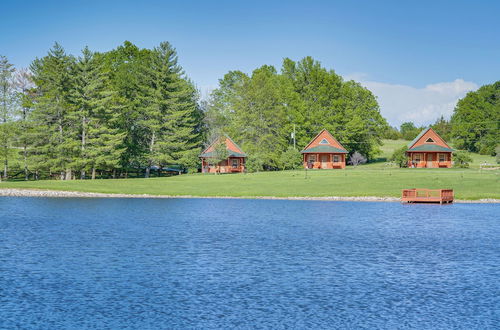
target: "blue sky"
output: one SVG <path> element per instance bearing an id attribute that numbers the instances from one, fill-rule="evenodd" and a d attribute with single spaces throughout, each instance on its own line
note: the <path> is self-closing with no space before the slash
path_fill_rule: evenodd
<path id="1" fill-rule="evenodd" d="M 36 57 L 42 57 L 56 40 L 75 55 L 87 44 L 92 50 L 102 51 L 111 50 L 127 39 L 141 47 L 152 47 L 167 39 L 178 49 L 181 64 L 203 94 L 215 87 L 218 81 L 227 71 L 237 69 L 248 72 L 263 64 L 271 64 L 279 68 L 283 57 L 297 59 L 309 55 L 348 79 L 358 80 L 377 95 L 383 114 L 395 125 L 405 120 L 413 120 L 421 124 L 427 124 L 440 114 L 449 116 L 457 99 L 480 86 L 500 79 L 500 1 L 287 1 L 105 1 L 14 1 L 3 3 L 0 24 L 0 54 L 5 55 L 18 67 L 25 67 Z"/>

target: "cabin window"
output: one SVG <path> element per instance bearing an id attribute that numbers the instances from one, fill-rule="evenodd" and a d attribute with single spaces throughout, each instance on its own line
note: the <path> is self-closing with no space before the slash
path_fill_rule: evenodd
<path id="1" fill-rule="evenodd" d="M 414 161 L 416 162 L 420 162 L 421 160 L 421 154 L 414 154 Z"/>
<path id="2" fill-rule="evenodd" d="M 311 162 L 315 162 L 316 160 L 316 155 L 309 155 L 308 157 L 308 161 Z"/>
<path id="3" fill-rule="evenodd" d="M 428 143 L 434 143 L 435 141 L 431 138 L 430 137 L 425 141 Z"/>
<path id="4" fill-rule="evenodd" d="M 333 158 L 333 162 L 336 163 L 340 162 L 339 155 L 334 155 Z"/>
<path id="5" fill-rule="evenodd" d="M 328 144 L 330 143 L 326 140 L 328 139 L 322 139 L 319 144 Z"/>
<path id="6" fill-rule="evenodd" d="M 439 162 L 445 162 L 446 160 L 446 154 L 439 154 Z"/>
<path id="7" fill-rule="evenodd" d="M 232 168 L 238 168 L 239 164 L 238 159 L 232 159 Z"/>

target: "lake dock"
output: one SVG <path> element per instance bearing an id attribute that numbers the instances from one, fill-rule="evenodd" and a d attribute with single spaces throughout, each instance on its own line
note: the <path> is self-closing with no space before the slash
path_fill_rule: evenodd
<path id="1" fill-rule="evenodd" d="M 454 194 L 452 189 L 418 189 L 414 188 L 412 189 L 403 189 L 402 194 L 401 201 L 404 203 L 441 203 L 439 204 L 448 203 L 452 203 L 454 199 Z"/>

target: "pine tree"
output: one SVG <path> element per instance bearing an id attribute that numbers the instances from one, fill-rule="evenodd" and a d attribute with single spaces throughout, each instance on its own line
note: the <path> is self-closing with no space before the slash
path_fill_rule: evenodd
<path id="1" fill-rule="evenodd" d="M 37 94 L 33 118 L 36 123 L 33 134 L 35 138 L 32 150 L 33 155 L 40 164 L 39 166 L 50 171 L 59 171 L 61 179 L 72 179 L 72 171 L 70 166 L 78 152 L 78 131 L 74 125 L 72 112 L 74 110 L 70 101 L 70 95 L 73 83 L 71 76 L 74 64 L 74 58 L 66 54 L 64 49 L 56 42 L 53 47 L 46 56 L 41 59 L 36 59 L 31 66 L 34 81 L 37 86 Z"/>
<path id="2" fill-rule="evenodd" d="M 92 169 L 92 178 L 95 178 L 96 169 L 114 170 L 118 167 L 123 150 L 121 146 L 125 133 L 119 132 L 118 119 L 121 109 L 116 97 L 117 93 L 109 90 L 109 73 L 104 68 L 102 57 L 94 54 L 87 48 L 85 48 L 75 67 L 74 78 L 74 88 L 70 99 L 75 107 L 73 122 L 78 126 L 80 145 L 80 152 L 73 162 L 72 167 L 79 170 L 81 179 L 85 179 L 88 170 Z"/>
<path id="3" fill-rule="evenodd" d="M 142 81 L 147 83 L 143 85 L 141 103 L 141 117 L 138 123 L 147 136 L 146 163 L 146 177 L 149 177 L 149 172 L 152 165 L 162 166 L 166 164 L 173 164 L 190 165 L 198 154 L 201 140 L 201 112 L 197 103 L 197 93 L 193 85 L 185 78 L 181 67 L 177 62 L 177 55 L 175 49 L 167 42 L 163 42 L 156 48 L 152 52 L 147 63 L 142 72 L 143 77 Z"/>

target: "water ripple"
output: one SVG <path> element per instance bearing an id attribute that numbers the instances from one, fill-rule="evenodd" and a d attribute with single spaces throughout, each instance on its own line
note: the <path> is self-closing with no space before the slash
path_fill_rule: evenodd
<path id="1" fill-rule="evenodd" d="M 482 204 L 450 205 L 401 205 L 397 203 L 367 203 L 345 202 L 183 199 L 161 200 L 132 199 L 76 199 L 12 198 L 0 197 L 0 328 L 42 328 L 46 329 L 105 328 L 156 329 L 160 328 L 385 329 L 495 329 L 500 323 L 500 237 L 499 206 Z"/>

